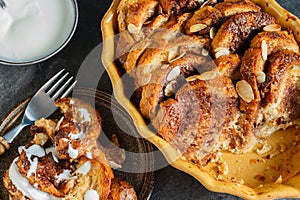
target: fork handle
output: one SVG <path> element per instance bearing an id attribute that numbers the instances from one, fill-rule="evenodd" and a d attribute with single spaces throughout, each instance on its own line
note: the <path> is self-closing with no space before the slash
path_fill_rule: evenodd
<path id="1" fill-rule="evenodd" d="M 23 128 L 31 124 L 29 123 L 23 123 L 25 122 L 21 123 L 17 126 L 5 134 L 3 137 L 7 143 L 11 143 L 14 139 L 20 132 Z"/>
<path id="2" fill-rule="evenodd" d="M 5 151 L 5 150 L 10 148 L 10 146 L 3 137 L 0 136 L 0 155 L 2 155 Z"/>

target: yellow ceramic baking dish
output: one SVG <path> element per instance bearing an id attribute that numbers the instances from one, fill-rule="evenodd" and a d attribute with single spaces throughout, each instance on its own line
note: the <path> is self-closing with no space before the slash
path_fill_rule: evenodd
<path id="1" fill-rule="evenodd" d="M 124 83 L 121 67 L 114 62 L 115 54 L 115 35 L 118 33 L 117 28 L 117 15 L 116 11 L 120 0 L 114 0 L 109 9 L 102 20 L 101 26 L 103 37 L 103 46 L 102 61 L 110 77 L 115 95 L 120 104 L 126 109 L 131 116 L 139 133 L 157 147 L 163 153 L 165 157 L 172 166 L 193 176 L 208 189 L 212 191 L 232 194 L 247 199 L 270 199 L 288 197 L 300 197 L 300 143 L 300 131 L 294 130 L 279 131 L 273 134 L 268 140 L 269 145 L 273 147 L 273 151 L 267 153 L 268 155 L 252 152 L 241 155 L 237 155 L 223 152 L 223 160 L 227 163 L 229 170 L 228 174 L 220 176 L 216 172 L 218 167 L 214 164 L 210 164 L 204 168 L 200 168 L 180 158 L 176 150 L 154 132 L 150 129 L 148 125 L 141 115 L 139 111 L 125 94 L 127 87 Z M 251 0 L 260 6 L 266 12 L 272 15 L 277 19 L 277 23 L 286 28 L 290 28 L 293 32 L 298 43 L 300 40 L 300 20 L 292 14 L 285 10 L 274 0 Z"/>

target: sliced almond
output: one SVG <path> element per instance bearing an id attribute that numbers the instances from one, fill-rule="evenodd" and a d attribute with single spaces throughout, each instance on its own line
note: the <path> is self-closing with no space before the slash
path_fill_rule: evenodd
<path id="1" fill-rule="evenodd" d="M 275 184 L 281 184 L 283 181 L 282 176 L 280 175 L 275 182 Z"/>
<path id="2" fill-rule="evenodd" d="M 164 95 L 168 97 L 172 95 L 174 93 L 174 89 L 176 86 L 176 81 L 174 80 L 170 82 L 166 85 L 166 86 L 164 90 Z"/>
<path id="3" fill-rule="evenodd" d="M 222 56 L 226 56 L 230 54 L 230 53 L 229 49 L 224 48 L 220 48 L 215 54 L 215 57 L 218 58 Z"/>
<path id="4" fill-rule="evenodd" d="M 210 3 L 210 1 L 208 0 L 204 2 L 200 7 L 201 8 L 205 7 L 206 5 Z"/>
<path id="5" fill-rule="evenodd" d="M 169 73 L 167 77 L 167 81 L 171 81 L 176 79 L 180 74 L 180 67 L 178 66 L 174 68 L 169 72 Z"/>
<path id="6" fill-rule="evenodd" d="M 236 85 L 236 89 L 238 94 L 245 102 L 250 103 L 253 99 L 254 101 L 254 94 L 251 86 L 247 81 L 243 80 L 239 81 L 238 81 Z"/>
<path id="7" fill-rule="evenodd" d="M 293 66 L 292 70 L 296 71 L 300 70 L 300 66 L 298 65 L 293 65 Z"/>
<path id="8" fill-rule="evenodd" d="M 205 72 L 199 75 L 196 75 L 188 77 L 186 79 L 187 82 L 191 82 L 197 79 L 200 80 L 207 81 L 212 79 L 216 77 L 217 73 L 216 71 L 208 71 L 206 72 Z"/>
<path id="9" fill-rule="evenodd" d="M 261 46 L 262 56 L 263 60 L 266 61 L 267 60 L 268 52 L 268 46 L 265 40 L 262 40 Z"/>
<path id="10" fill-rule="evenodd" d="M 158 7 L 158 14 L 163 14 L 163 10 L 160 4 Z"/>
<path id="11" fill-rule="evenodd" d="M 197 78 L 200 80 L 210 80 L 216 77 L 217 73 L 214 71 L 209 71 L 205 72 L 200 75 L 199 74 Z"/>
<path id="12" fill-rule="evenodd" d="M 173 59 L 175 58 L 178 53 L 177 54 L 177 50 L 172 50 L 174 49 L 168 51 L 168 60 L 169 62 Z"/>
<path id="13" fill-rule="evenodd" d="M 280 31 L 281 30 L 281 26 L 278 24 L 271 24 L 266 26 L 262 29 L 265 31 Z"/>
<path id="14" fill-rule="evenodd" d="M 218 169 L 219 173 L 224 174 L 222 175 L 227 175 L 229 172 L 229 168 L 228 164 L 224 161 L 224 162 L 218 165 Z"/>
<path id="15" fill-rule="evenodd" d="M 146 73 L 143 75 L 142 84 L 146 85 L 147 84 L 151 81 L 152 74 L 150 73 Z"/>
<path id="16" fill-rule="evenodd" d="M 144 21 L 144 25 L 147 25 L 151 23 L 153 21 L 150 20 L 145 22 Z"/>
<path id="17" fill-rule="evenodd" d="M 209 55 L 209 51 L 206 49 L 204 48 L 203 47 L 201 52 L 203 56 L 208 56 Z"/>
<path id="18" fill-rule="evenodd" d="M 170 60 L 169 63 L 171 63 L 185 56 L 186 52 L 183 52 L 183 53 L 176 57 Z"/>
<path id="19" fill-rule="evenodd" d="M 130 33 L 134 34 L 138 34 L 140 32 L 140 28 L 137 27 L 133 24 L 129 24 L 127 28 Z"/>
<path id="20" fill-rule="evenodd" d="M 208 26 L 205 24 L 195 24 L 190 27 L 190 32 L 193 33 L 200 31 L 206 28 Z"/>
<path id="21" fill-rule="evenodd" d="M 213 39 L 215 37 L 216 31 L 216 27 L 211 27 L 210 29 L 209 36 L 210 34 L 210 39 Z"/>
<path id="22" fill-rule="evenodd" d="M 191 82 L 198 79 L 197 77 L 200 75 L 192 75 L 194 76 L 187 77 L 186 80 L 187 82 Z"/>
<path id="23" fill-rule="evenodd" d="M 168 68 L 169 66 L 169 64 L 164 64 L 161 66 L 161 70 L 164 70 Z"/>
<path id="24" fill-rule="evenodd" d="M 267 153 L 271 151 L 272 150 L 272 146 L 266 143 L 266 144 L 263 145 L 260 149 L 256 149 L 256 153 L 259 155 L 262 155 Z"/>
<path id="25" fill-rule="evenodd" d="M 266 75 L 263 71 L 259 71 L 257 74 L 257 80 L 259 84 L 264 83 L 266 79 Z"/>

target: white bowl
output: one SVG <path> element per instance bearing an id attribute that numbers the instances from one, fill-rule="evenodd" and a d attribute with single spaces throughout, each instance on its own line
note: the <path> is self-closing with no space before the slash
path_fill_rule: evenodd
<path id="1" fill-rule="evenodd" d="M 0 63 L 7 65 L 29 65 L 41 62 L 53 56 L 63 49 L 68 43 L 72 37 L 76 29 L 78 21 L 78 5 L 76 0 L 60 0 L 36 1 L 34 4 L 32 1 L 24 0 L 6 0 L 6 8 L 0 10 L 0 23 L 3 25 L 0 28 Z"/>

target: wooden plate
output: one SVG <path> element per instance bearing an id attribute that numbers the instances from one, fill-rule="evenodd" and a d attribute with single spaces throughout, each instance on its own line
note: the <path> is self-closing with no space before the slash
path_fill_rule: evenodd
<path id="1" fill-rule="evenodd" d="M 119 177 L 131 183 L 134 187 L 139 199 L 149 199 L 154 185 L 154 159 L 152 145 L 146 140 L 140 137 L 136 130 L 131 118 L 121 106 L 116 101 L 112 96 L 104 92 L 85 88 L 81 88 L 74 90 L 72 96 L 90 102 L 99 112 L 103 120 L 102 132 L 99 138 L 99 142 L 105 147 L 111 137 L 112 133 L 116 135 L 119 141 L 121 147 L 125 149 L 126 153 L 126 159 L 121 168 L 114 171 L 115 176 Z M 0 184 L 0 200 L 8 200 L 8 194 L 3 185 L 2 178 L 5 172 L 14 158 L 18 156 L 17 148 L 29 142 L 31 138 L 29 132 L 29 127 L 25 127 L 13 142 L 11 145 L 11 149 L 4 153 L 0 158 L 0 175 L 1 179 Z M 0 131 L 1 135 L 19 123 L 30 98 L 27 98 L 9 112 L 9 113 L 2 121 L 0 125 Z M 56 112 L 50 118 L 55 118 L 60 112 Z"/>

